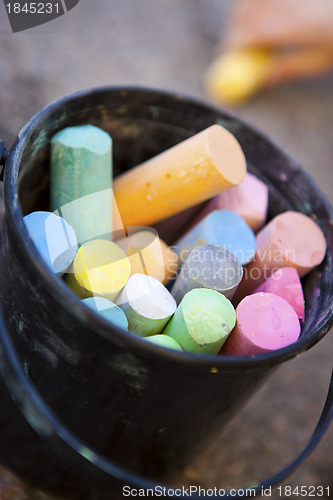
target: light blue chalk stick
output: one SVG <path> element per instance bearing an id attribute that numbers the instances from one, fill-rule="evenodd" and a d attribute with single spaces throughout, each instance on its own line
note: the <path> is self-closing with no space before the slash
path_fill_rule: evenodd
<path id="1" fill-rule="evenodd" d="M 223 247 L 232 252 L 243 265 L 249 263 L 254 257 L 256 249 L 256 241 L 255 234 L 242 217 L 231 211 L 227 210 L 215 210 L 209 214 L 196 225 L 187 232 L 175 245 L 175 249 L 179 256 L 181 262 L 184 262 L 192 248 L 200 244 L 217 245 Z"/>
<path id="2" fill-rule="evenodd" d="M 50 212 L 42 211 L 37 211 L 26 215 L 23 219 L 29 234 L 40 255 L 55 274 L 61 274 L 65 272 L 73 260 L 76 254 L 78 245 L 76 235 L 72 227 L 62 218 Z"/>
<path id="3" fill-rule="evenodd" d="M 92 309 L 100 314 L 109 321 L 114 324 L 118 327 L 128 331 L 128 322 L 126 316 L 122 310 L 116 305 L 110 301 L 104 298 L 100 297 L 92 297 L 81 300 L 83 303 Z"/>

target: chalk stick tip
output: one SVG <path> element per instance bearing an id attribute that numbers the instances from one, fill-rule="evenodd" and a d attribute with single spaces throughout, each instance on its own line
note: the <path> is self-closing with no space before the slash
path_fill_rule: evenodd
<path id="1" fill-rule="evenodd" d="M 211 154 L 216 166 L 230 186 L 235 186 L 241 183 L 245 178 L 247 170 L 247 165 L 245 156 L 241 146 L 237 139 L 229 130 L 218 124 L 214 124 L 208 129 L 209 133 L 209 146 Z"/>
<path id="2" fill-rule="evenodd" d="M 61 130 L 54 135 L 51 140 L 51 144 L 58 142 L 67 147 L 80 149 L 83 148 L 91 151 L 96 154 L 103 155 L 111 149 L 112 145 L 112 138 L 108 133 L 100 128 L 90 124 L 77 126 L 67 127 Z"/>
<path id="3" fill-rule="evenodd" d="M 83 303 L 106 319 L 112 324 L 116 326 L 125 330 L 128 330 L 128 322 L 125 313 L 115 304 L 107 299 L 100 297 L 91 297 L 82 299 L 82 303 Z"/>

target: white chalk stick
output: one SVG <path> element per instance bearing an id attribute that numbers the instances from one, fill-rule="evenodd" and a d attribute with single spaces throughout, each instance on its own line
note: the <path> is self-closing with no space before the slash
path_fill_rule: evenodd
<path id="1" fill-rule="evenodd" d="M 160 333 L 166 325 L 170 318 L 174 313 L 177 307 L 175 300 L 163 284 L 154 278 L 140 273 L 137 273 L 131 276 L 116 302 L 119 307 L 125 312 L 129 325 L 129 329 L 144 337 Z"/>

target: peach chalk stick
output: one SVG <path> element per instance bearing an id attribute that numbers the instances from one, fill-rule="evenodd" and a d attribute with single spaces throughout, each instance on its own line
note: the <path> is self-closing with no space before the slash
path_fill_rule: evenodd
<path id="1" fill-rule="evenodd" d="M 299 337 L 301 329 L 299 320 L 295 311 L 287 301 L 281 297 L 270 293 L 257 293 L 244 298 L 236 308 L 236 325 L 223 346 L 221 354 L 225 355 L 244 356 L 251 356 L 265 353 L 277 350 L 296 342 Z"/>
<path id="2" fill-rule="evenodd" d="M 257 232 L 266 222 L 268 206 L 268 197 L 269 193 L 268 186 L 254 175 L 247 173 L 243 182 L 236 186 L 222 193 L 210 200 L 196 220 L 197 223 L 209 213 L 215 210 L 229 210 L 235 212 L 244 219 L 254 232 Z"/>
<path id="3" fill-rule="evenodd" d="M 277 270 L 283 267 L 292 267 L 296 269 L 301 278 L 321 263 L 325 257 L 326 249 L 326 242 L 324 234 L 318 225 L 309 217 L 301 213 L 292 211 L 288 211 L 278 215 L 257 233 L 257 250 L 253 261 L 246 267 L 243 279 L 235 293 L 234 302 L 237 303 L 246 295 L 250 294 L 257 288 Z"/>
<path id="4" fill-rule="evenodd" d="M 131 234 L 116 241 L 116 243 L 128 256 L 131 267 L 131 275 L 138 273 L 146 274 L 160 281 L 165 285 L 176 276 L 179 265 L 179 260 L 178 255 L 159 238 L 155 230 L 151 228 L 143 228 L 143 229 Z"/>
<path id="5" fill-rule="evenodd" d="M 286 267 L 278 270 L 255 291 L 255 293 L 260 292 L 269 292 L 284 298 L 294 309 L 300 320 L 304 320 L 304 295 L 300 279 L 296 268 Z"/>
<path id="6" fill-rule="evenodd" d="M 244 180 L 246 173 L 246 160 L 240 145 L 234 136 L 222 126 L 215 124 L 175 146 L 121 175 L 116 178 L 113 185 L 114 192 L 120 215 L 125 226 L 150 225 L 175 214 L 208 199 L 229 188 L 237 185 Z"/>

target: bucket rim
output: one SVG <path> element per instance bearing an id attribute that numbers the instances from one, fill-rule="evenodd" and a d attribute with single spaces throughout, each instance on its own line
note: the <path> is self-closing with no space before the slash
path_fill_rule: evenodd
<path id="1" fill-rule="evenodd" d="M 4 178 L 5 217 L 8 226 L 20 243 L 15 249 L 34 267 L 48 289 L 54 290 L 52 297 L 59 302 L 63 308 L 77 320 L 85 322 L 85 326 L 93 321 L 97 334 L 107 337 L 110 332 L 110 327 L 108 321 L 82 304 L 79 298 L 58 277 L 54 275 L 40 256 L 29 235 L 24 223 L 19 201 L 17 189 L 17 183 L 19 176 L 19 168 L 24 149 L 38 124 L 57 109 L 72 101 L 84 99 L 94 94 L 117 94 L 124 99 L 128 94 L 139 93 L 143 96 L 153 98 L 159 97 L 168 99 L 174 103 L 183 102 L 199 109 L 205 110 L 239 123 L 243 127 L 256 135 L 258 139 L 262 141 L 282 156 L 300 172 L 312 189 L 319 195 L 324 206 L 333 222 L 333 209 L 326 197 L 309 174 L 304 169 L 301 165 L 297 162 L 267 135 L 242 119 L 232 112 L 203 99 L 168 90 L 128 85 L 130 86 L 101 86 L 84 89 L 64 96 L 51 102 L 37 111 L 20 130 L 13 144 L 6 162 Z M 139 349 L 141 355 L 148 357 L 152 355 L 161 361 L 185 364 L 190 367 L 208 369 L 216 368 L 220 371 L 238 366 L 252 370 L 268 363 L 272 366 L 278 364 L 295 357 L 302 352 L 308 350 L 324 337 L 333 325 L 333 295 L 330 301 L 330 305 L 320 323 L 307 336 L 301 337 L 294 343 L 281 349 L 267 353 L 253 356 L 242 356 L 208 355 L 179 352 L 169 349 L 162 349 L 158 346 L 148 342 L 133 333 L 125 331 L 112 324 L 112 335 L 120 343 L 134 350 Z"/>

